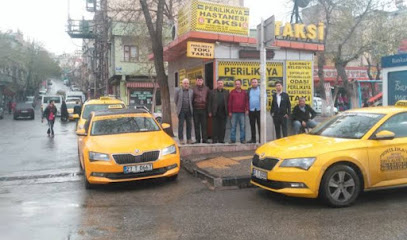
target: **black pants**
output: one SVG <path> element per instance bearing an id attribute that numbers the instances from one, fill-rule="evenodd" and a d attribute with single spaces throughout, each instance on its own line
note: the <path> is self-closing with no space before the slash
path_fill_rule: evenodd
<path id="1" fill-rule="evenodd" d="M 249 113 L 249 117 L 251 129 L 251 140 L 252 142 L 256 142 L 256 124 L 257 122 L 257 127 L 259 135 L 259 141 L 260 139 L 261 134 L 260 131 L 260 111 L 256 110 L 257 111 L 250 111 Z"/>
<path id="2" fill-rule="evenodd" d="M 275 127 L 276 134 L 276 138 L 279 139 L 281 138 L 281 129 L 283 133 L 283 137 L 287 137 L 287 118 L 286 118 L 283 116 L 274 116 L 273 119 Z"/>
<path id="3" fill-rule="evenodd" d="M 213 142 L 215 143 L 220 142 L 224 142 L 226 128 L 226 124 L 227 118 L 226 114 L 224 112 L 223 114 L 217 113 L 215 117 L 213 119 L 213 125 L 212 123 L 213 129 Z"/>
<path id="4" fill-rule="evenodd" d="M 184 133 L 183 135 L 184 126 L 184 122 L 186 122 L 186 130 L 187 140 L 191 140 L 191 135 L 192 123 L 191 121 L 192 115 L 190 111 L 191 110 L 181 110 L 181 111 L 178 117 L 179 117 L 178 136 L 179 139 L 182 140 L 184 139 Z"/>
<path id="5" fill-rule="evenodd" d="M 193 112 L 194 118 L 195 135 L 197 143 L 198 142 L 201 142 L 201 131 L 202 133 L 202 141 L 205 142 L 207 141 L 207 113 L 206 109 L 194 109 L 194 114 Z"/>
<path id="6" fill-rule="evenodd" d="M 48 120 L 48 124 L 49 128 L 48 127 L 47 134 L 49 134 L 54 135 L 54 131 L 53 127 L 54 125 L 55 119 L 53 120 Z"/>

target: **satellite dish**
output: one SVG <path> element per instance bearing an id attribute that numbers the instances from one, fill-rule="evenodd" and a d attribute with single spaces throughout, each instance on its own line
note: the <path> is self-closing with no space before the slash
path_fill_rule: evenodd
<path id="1" fill-rule="evenodd" d="M 294 0 L 294 1 L 300 8 L 304 8 L 307 7 L 310 1 L 311 0 Z"/>

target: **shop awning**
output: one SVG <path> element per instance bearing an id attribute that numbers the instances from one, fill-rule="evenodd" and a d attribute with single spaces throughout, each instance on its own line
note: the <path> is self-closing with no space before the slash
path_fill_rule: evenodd
<path id="1" fill-rule="evenodd" d="M 203 32 L 196 32 L 192 31 L 185 34 L 179 37 L 164 47 L 164 61 L 171 61 L 176 59 L 186 54 L 187 42 L 190 41 L 194 41 L 211 43 L 220 42 L 232 43 L 243 44 L 247 44 L 255 46 L 257 42 L 256 38 L 254 38 L 247 36 L 236 36 L 224 34 Z M 320 44 L 310 43 L 294 42 L 282 40 L 277 40 L 274 42 L 274 46 L 284 48 L 295 49 L 299 50 L 320 51 L 324 51 L 324 45 Z M 149 60 L 153 60 L 154 56 L 153 54 L 149 54 Z"/>
<path id="2" fill-rule="evenodd" d="M 372 97 L 368 100 L 368 102 L 373 103 L 382 98 L 383 94 L 382 92 Z"/>
<path id="3" fill-rule="evenodd" d="M 127 82 L 126 85 L 129 88 L 154 88 L 154 84 L 151 82 Z M 159 87 L 158 83 L 155 83 L 155 85 L 158 89 Z"/>

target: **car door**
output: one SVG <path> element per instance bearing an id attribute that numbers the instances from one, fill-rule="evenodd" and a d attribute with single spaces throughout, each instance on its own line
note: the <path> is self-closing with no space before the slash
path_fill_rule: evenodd
<path id="1" fill-rule="evenodd" d="M 403 184 L 407 184 L 407 112 L 403 112 L 395 115 L 391 117 L 378 128 L 372 136 L 369 141 L 368 153 L 369 157 L 369 165 L 372 187 L 384 187 Z M 385 130 L 395 133 L 394 139 L 388 140 L 375 140 L 374 138 L 375 134 Z"/>

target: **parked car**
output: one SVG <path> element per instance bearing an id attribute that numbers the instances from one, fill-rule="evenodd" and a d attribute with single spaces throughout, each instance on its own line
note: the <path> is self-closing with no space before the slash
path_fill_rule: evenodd
<path id="1" fill-rule="evenodd" d="M 363 108 L 350 110 L 337 115 L 331 119 L 320 124 L 308 134 L 295 135 L 267 143 L 257 149 L 253 158 L 251 168 L 251 183 L 264 189 L 294 197 L 321 198 L 330 205 L 336 207 L 344 207 L 352 204 L 362 191 L 378 190 L 386 188 L 396 188 L 406 186 L 407 182 L 407 100 L 397 102 L 396 106 Z"/>
<path id="2" fill-rule="evenodd" d="M 34 109 L 36 105 L 36 101 L 34 96 L 27 96 L 26 98 L 26 102 L 24 103 L 31 104 Z"/>
<path id="3" fill-rule="evenodd" d="M 317 114 L 321 114 L 322 112 L 322 98 L 318 97 L 313 97 L 313 104 L 312 108 L 314 109 Z M 336 114 L 338 113 L 338 110 L 335 106 L 333 109 L 333 113 Z M 330 112 L 330 108 L 332 107 L 328 106 L 327 107 L 327 112 Z"/>
<path id="4" fill-rule="evenodd" d="M 3 119 L 4 117 L 4 111 L 3 107 L 0 107 L 0 119 Z"/>
<path id="5" fill-rule="evenodd" d="M 66 101 L 68 101 L 70 99 L 76 98 L 80 98 L 82 103 L 86 101 L 86 97 L 84 93 L 80 91 L 69 91 L 71 92 L 67 92 L 65 96 L 66 97 Z"/>
<path id="6" fill-rule="evenodd" d="M 35 114 L 34 109 L 31 104 L 25 103 L 18 103 L 14 111 L 14 120 L 16 120 L 22 118 L 27 119 L 32 119 L 32 121 L 35 117 Z"/>
<path id="7" fill-rule="evenodd" d="M 84 171 L 85 187 L 90 188 L 95 184 L 104 184 L 116 182 L 133 181 L 155 178 L 164 178 L 170 181 L 176 181 L 180 168 L 180 156 L 178 147 L 176 142 L 163 130 L 171 126 L 165 123 L 160 125 L 153 120 L 153 116 L 143 110 L 125 109 L 110 110 L 95 112 L 91 113 L 84 127 L 76 132 L 81 139 L 78 143 L 79 157 L 80 166 Z"/>

